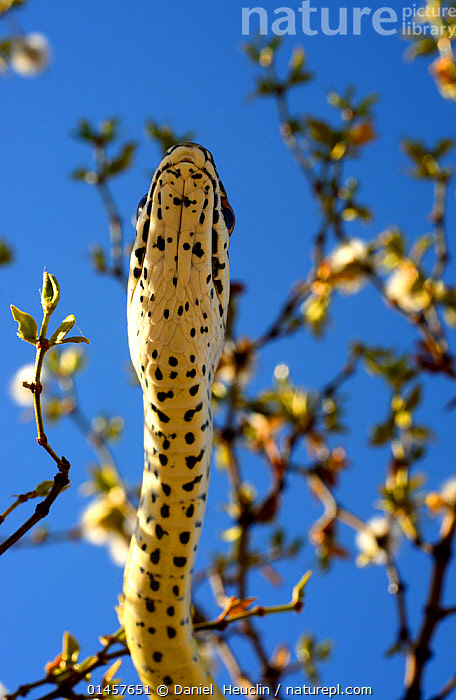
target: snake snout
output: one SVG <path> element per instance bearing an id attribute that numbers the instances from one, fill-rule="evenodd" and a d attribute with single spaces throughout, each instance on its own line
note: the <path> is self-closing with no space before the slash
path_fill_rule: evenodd
<path id="1" fill-rule="evenodd" d="M 196 143 L 190 142 L 185 142 L 172 147 L 167 153 L 172 164 L 176 165 L 180 163 L 186 162 L 194 164 L 198 168 L 202 168 L 208 159 L 212 161 L 212 158 L 207 150 L 203 147 Z"/>

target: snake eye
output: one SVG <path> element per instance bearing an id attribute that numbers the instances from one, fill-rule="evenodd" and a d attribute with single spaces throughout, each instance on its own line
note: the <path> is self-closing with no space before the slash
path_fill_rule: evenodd
<path id="1" fill-rule="evenodd" d="M 233 209 L 225 198 L 221 198 L 221 205 L 222 211 L 229 235 L 231 236 L 234 228 L 235 222 L 235 217 Z"/>
<path id="2" fill-rule="evenodd" d="M 147 201 L 147 199 L 148 195 L 146 193 L 141 199 L 137 207 L 136 216 L 136 221 L 138 221 L 140 215 Z"/>

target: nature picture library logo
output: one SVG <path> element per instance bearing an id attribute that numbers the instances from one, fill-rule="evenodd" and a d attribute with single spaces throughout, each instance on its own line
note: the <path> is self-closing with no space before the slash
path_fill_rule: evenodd
<path id="1" fill-rule="evenodd" d="M 308 36 L 322 34 L 330 36 L 337 35 L 358 35 L 372 28 L 378 35 L 388 36 L 400 33 L 410 37 L 428 36 L 453 38 L 456 32 L 456 6 L 445 7 L 439 3 L 429 3 L 425 6 L 414 4 L 397 9 L 388 6 L 376 7 L 365 6 L 361 7 L 322 7 L 313 0 L 303 0 L 300 6 L 292 7 L 280 7 L 270 10 L 260 6 L 242 8 L 242 34 L 247 36 L 255 34 L 266 35 L 270 33 L 280 36 L 302 34 Z"/>

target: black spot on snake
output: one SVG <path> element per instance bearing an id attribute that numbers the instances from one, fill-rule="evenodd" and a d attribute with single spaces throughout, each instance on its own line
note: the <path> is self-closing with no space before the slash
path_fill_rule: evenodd
<path id="1" fill-rule="evenodd" d="M 157 523 L 155 529 L 156 536 L 158 539 L 162 539 L 162 538 L 165 534 L 168 535 L 169 533 L 160 526 L 161 525 Z"/>
<path id="2" fill-rule="evenodd" d="M 204 255 L 204 250 L 203 250 L 200 242 L 199 241 L 195 243 L 193 247 L 193 254 L 200 258 Z"/>
<path id="3" fill-rule="evenodd" d="M 160 234 L 158 237 L 157 235 L 157 240 L 155 244 L 154 243 L 154 247 L 158 248 L 160 251 L 164 251 L 165 249 L 165 243 L 164 239 Z"/>
<path id="4" fill-rule="evenodd" d="M 185 557 L 180 557 L 176 556 L 174 557 L 173 558 L 173 563 L 174 563 L 176 567 L 180 568 L 184 567 L 187 561 L 187 558 Z"/>
<path id="5" fill-rule="evenodd" d="M 161 549 L 157 548 L 151 553 L 150 558 L 151 562 L 154 564 L 158 564 L 160 559 L 160 550 Z"/>

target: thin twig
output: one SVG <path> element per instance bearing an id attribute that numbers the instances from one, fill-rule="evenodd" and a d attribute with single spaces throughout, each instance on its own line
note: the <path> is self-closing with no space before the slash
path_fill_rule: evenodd
<path id="1" fill-rule="evenodd" d="M 386 564 L 386 569 L 389 582 L 389 591 L 395 598 L 397 605 L 399 624 L 398 643 L 401 647 L 405 644 L 409 649 L 411 644 L 405 600 L 405 586 L 399 575 L 398 569 L 392 557 L 388 553 L 388 558 Z"/>
<path id="2" fill-rule="evenodd" d="M 404 683 L 406 690 L 402 700 L 420 700 L 421 694 L 422 677 L 425 667 L 431 656 L 430 644 L 438 624 L 441 619 L 441 602 L 445 577 L 451 557 L 453 540 L 456 530 L 456 512 L 448 512 L 442 524 L 440 540 L 434 545 L 432 554 L 434 562 L 430 583 L 428 597 L 423 620 L 420 630 L 407 656 L 405 679 Z"/>
<path id="3" fill-rule="evenodd" d="M 437 695 L 432 697 L 430 700 L 443 700 L 449 696 L 452 691 L 456 688 L 456 673 L 447 681 L 441 690 Z"/>
<path id="4" fill-rule="evenodd" d="M 252 617 L 264 617 L 268 615 L 294 611 L 301 612 L 304 604 L 299 600 L 280 605 L 268 607 L 257 605 L 250 609 L 233 615 L 221 616 L 215 620 L 206 622 L 196 623 L 194 626 L 195 631 L 210 630 L 216 630 L 221 631 L 225 630 L 227 626 L 235 622 L 246 620 Z"/>
<path id="5" fill-rule="evenodd" d="M 303 173 L 312 189 L 315 189 L 316 180 L 314 175 L 311 161 L 306 157 L 303 149 L 300 145 L 295 135 L 290 127 L 290 116 L 285 89 L 279 88 L 276 94 L 278 113 L 280 125 L 280 133 L 287 147 L 290 151 L 296 163 Z M 277 83 L 277 77 L 274 70 L 271 67 L 273 80 Z"/>
<path id="6" fill-rule="evenodd" d="M 36 342 L 36 354 L 34 374 L 32 383 L 24 382 L 24 386 L 32 391 L 37 432 L 37 442 L 52 458 L 57 463 L 58 471 L 54 477 L 53 484 L 47 496 L 36 507 L 34 512 L 23 525 L 18 528 L 14 533 L 0 544 L 0 556 L 12 546 L 42 519 L 48 515 L 51 506 L 58 496 L 70 482 L 69 477 L 70 463 L 64 456 L 60 457 L 49 444 L 44 425 L 41 402 L 41 394 L 42 390 L 41 375 L 45 355 L 49 348 L 49 342 L 46 336 L 51 315 L 55 309 L 59 296 L 57 281 L 53 277 L 53 292 L 56 296 L 56 288 L 58 293 L 51 304 L 48 298 L 44 296 L 46 287 L 51 277 L 48 273 L 44 274 L 42 299 L 43 311 L 43 318 L 38 338 Z"/>
<path id="7" fill-rule="evenodd" d="M 36 506 L 35 511 L 31 517 L 7 539 L 0 544 L 0 556 L 4 553 L 42 519 L 48 515 L 51 506 L 61 492 L 70 482 L 68 475 L 70 467 L 70 463 L 62 456 L 59 465 L 59 470 L 54 477 L 54 483 L 47 497 Z"/>
<path id="8" fill-rule="evenodd" d="M 97 163 L 99 176 L 96 185 L 108 217 L 108 221 L 110 237 L 112 266 L 109 271 L 117 279 L 125 286 L 127 279 L 123 267 L 123 238 L 121 218 L 114 199 L 106 182 L 106 178 L 99 174 L 103 172 L 103 167 L 106 161 L 106 156 L 104 148 L 98 146 L 95 150 L 95 158 Z"/>
<path id="9" fill-rule="evenodd" d="M 15 700 L 20 697 L 26 697 L 33 689 L 46 684 L 57 684 L 56 689 L 36 699 L 37 700 L 54 700 L 54 698 L 67 698 L 88 697 L 84 695 L 79 696 L 73 692 L 73 688 L 97 668 L 105 666 L 111 661 L 124 656 L 128 656 L 130 652 L 126 647 L 114 652 L 108 653 L 108 651 L 114 643 L 119 643 L 116 639 L 114 641 L 106 645 L 105 648 L 95 654 L 93 663 L 86 666 L 83 670 L 79 671 L 73 669 L 66 680 L 59 683 L 57 678 L 53 679 L 52 675 L 33 683 L 21 685 L 15 692 L 5 695 L 5 700 Z"/>
<path id="10" fill-rule="evenodd" d="M 297 306 L 303 302 L 306 295 L 310 293 L 310 284 L 306 282 L 301 281 L 294 284 L 288 298 L 279 312 L 276 318 L 268 329 L 254 343 L 255 350 L 258 350 L 271 340 L 283 337 L 292 331 L 284 327 L 284 323 L 291 318 Z"/>
<path id="11" fill-rule="evenodd" d="M 447 187 L 447 180 L 444 178 L 437 178 L 434 183 L 434 205 L 431 217 L 434 224 L 435 262 L 431 277 L 435 280 L 441 279 L 445 269 L 448 259 L 448 254 L 446 241 L 445 222 L 445 207 Z"/>

